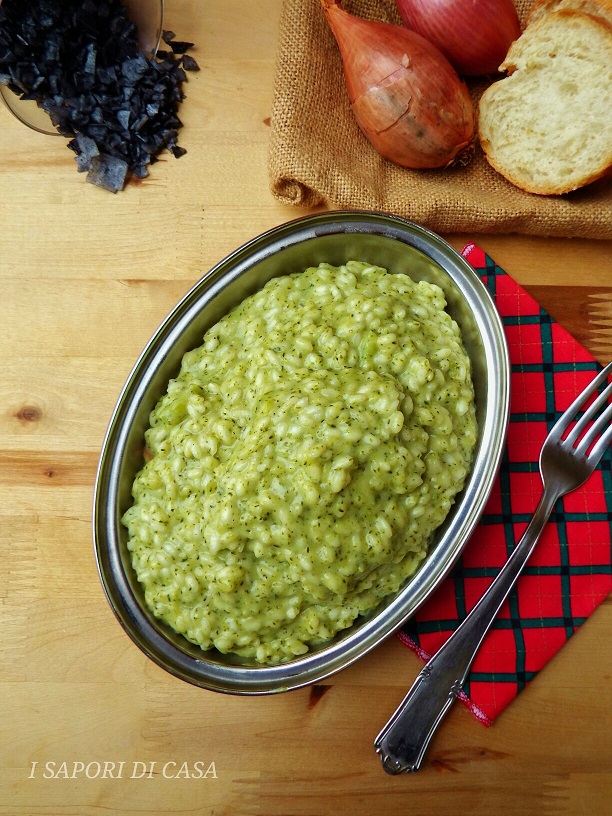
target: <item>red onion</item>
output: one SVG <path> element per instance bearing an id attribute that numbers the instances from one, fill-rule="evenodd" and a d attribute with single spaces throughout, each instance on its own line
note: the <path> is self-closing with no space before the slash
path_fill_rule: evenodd
<path id="1" fill-rule="evenodd" d="M 474 132 L 474 115 L 470 97 L 466 87 L 450 64 L 438 49 L 418 34 L 403 27 L 360 19 L 344 11 L 337 0 L 320 0 L 339 47 L 343 60 L 346 86 L 354 115 L 364 134 L 380 154 L 401 166 L 413 168 L 437 168 L 446 166 L 463 157 L 472 144 Z"/>
<path id="2" fill-rule="evenodd" d="M 474 76 L 497 72 L 512 42 L 519 37 L 521 30 L 517 11 L 512 0 L 396 0 L 398 11 L 406 26 L 420 34 L 437 46 L 461 75 Z"/>

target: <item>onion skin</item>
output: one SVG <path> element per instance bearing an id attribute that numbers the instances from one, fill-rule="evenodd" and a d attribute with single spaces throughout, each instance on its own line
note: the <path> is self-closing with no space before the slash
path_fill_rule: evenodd
<path id="1" fill-rule="evenodd" d="M 479 76 L 498 72 L 512 42 L 521 35 L 521 27 L 517 11 L 512 0 L 396 0 L 397 9 L 405 25 L 423 36 L 435 45 L 448 59 L 461 76 Z"/>
<path id="2" fill-rule="evenodd" d="M 474 112 L 468 90 L 453 68 L 438 49 L 418 34 L 401 26 L 360 19 L 343 10 L 337 0 L 320 0 L 343 57 L 345 81 L 353 113 L 359 126 L 374 148 L 384 157 L 401 166 L 416 169 L 429 169 L 445 167 L 463 158 L 472 146 L 474 137 Z"/>

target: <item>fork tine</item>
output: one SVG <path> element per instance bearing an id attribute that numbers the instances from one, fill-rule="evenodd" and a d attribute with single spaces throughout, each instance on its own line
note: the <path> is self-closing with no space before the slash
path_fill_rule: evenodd
<path id="1" fill-rule="evenodd" d="M 584 413 L 580 419 L 572 429 L 566 438 L 565 443 L 571 446 L 577 440 L 593 417 L 600 411 L 603 406 L 607 404 L 609 398 L 612 394 L 612 382 L 594 401 Z M 591 429 L 584 439 L 590 438 L 591 443 L 599 431 L 593 433 Z"/>
<path id="2" fill-rule="evenodd" d="M 551 442 L 558 442 L 563 433 L 569 424 L 574 418 L 579 409 L 590 395 L 594 393 L 603 381 L 605 381 L 612 371 L 612 362 L 600 371 L 600 372 L 583 392 L 577 396 L 573 402 L 557 421 L 552 428 L 549 434 L 549 438 Z"/>
<path id="3" fill-rule="evenodd" d="M 594 467 L 596 466 L 609 446 L 612 442 L 612 425 L 610 425 L 597 442 L 588 456 L 589 463 Z"/>
<path id="4" fill-rule="evenodd" d="M 612 403 L 607 408 L 596 420 L 588 431 L 580 441 L 576 448 L 576 452 L 580 455 L 585 455 L 591 445 L 610 422 L 612 418 Z"/>

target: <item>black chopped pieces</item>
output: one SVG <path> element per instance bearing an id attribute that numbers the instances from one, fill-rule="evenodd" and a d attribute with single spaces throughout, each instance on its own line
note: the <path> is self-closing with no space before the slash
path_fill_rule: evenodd
<path id="1" fill-rule="evenodd" d="M 187 54 L 183 54 L 182 64 L 184 71 L 199 71 L 200 67 L 194 58 Z"/>
<path id="2" fill-rule="evenodd" d="M 115 193 L 122 190 L 125 184 L 128 167 L 127 162 L 114 156 L 105 154 L 94 156 L 91 160 L 87 177 L 87 181 Z"/>
<path id="3" fill-rule="evenodd" d="M 178 131 L 182 126 L 177 111 L 185 96 L 182 86 L 186 79 L 186 71 L 199 71 L 198 63 L 185 52 L 193 47 L 192 43 L 176 41 L 174 32 L 163 31 L 162 39 L 170 48 L 150 58 L 139 51 L 137 27 L 130 20 L 121 0 L 0 0 L 0 82 L 24 99 L 32 99 L 47 112 L 58 131 L 70 139 L 69 146 L 75 152 L 78 171 L 88 173 L 87 180 L 114 192 L 122 189 L 130 175 L 140 178 L 148 176 L 148 167 L 165 148 L 178 158 L 186 153 L 185 149 L 177 145 Z"/>
<path id="4" fill-rule="evenodd" d="M 70 141 L 68 146 L 77 153 L 76 159 L 79 172 L 85 172 L 90 169 L 92 160 L 100 155 L 96 142 L 92 139 L 79 133 L 74 140 Z"/>
<path id="5" fill-rule="evenodd" d="M 169 44 L 171 49 L 174 54 L 184 54 L 190 49 L 194 47 L 194 44 L 189 42 L 180 42 L 173 39 Z"/>

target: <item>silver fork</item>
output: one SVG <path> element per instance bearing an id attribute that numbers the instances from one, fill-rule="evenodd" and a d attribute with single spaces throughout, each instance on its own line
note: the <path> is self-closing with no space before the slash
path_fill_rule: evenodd
<path id="1" fill-rule="evenodd" d="M 406 696 L 373 743 L 385 770 L 389 774 L 418 771 L 433 734 L 461 690 L 480 645 L 531 554 L 548 520 L 557 499 L 582 485 L 592 473 L 612 440 L 612 404 L 605 406 L 612 394 L 612 384 L 608 385 L 580 417 L 580 408 L 597 390 L 612 371 L 611 362 L 598 375 L 557 421 L 544 442 L 539 461 L 544 490 L 540 501 L 526 530 L 505 564 L 485 593 L 453 634 L 424 667 Z M 576 425 L 565 435 L 575 418 Z"/>

